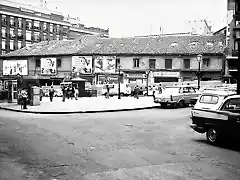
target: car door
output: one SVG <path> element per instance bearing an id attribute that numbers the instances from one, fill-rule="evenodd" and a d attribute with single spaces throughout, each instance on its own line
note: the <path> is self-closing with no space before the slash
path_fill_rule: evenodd
<path id="1" fill-rule="evenodd" d="M 235 136 L 236 136 L 240 137 L 240 98 L 230 98 L 232 99 L 228 99 L 222 106 L 220 110 L 223 114 L 227 114 L 228 118 L 228 120 L 226 122 L 224 129 L 225 133 Z"/>
<path id="2" fill-rule="evenodd" d="M 183 90 L 183 96 L 186 104 L 189 104 L 190 103 L 191 95 L 190 87 L 184 87 Z"/>

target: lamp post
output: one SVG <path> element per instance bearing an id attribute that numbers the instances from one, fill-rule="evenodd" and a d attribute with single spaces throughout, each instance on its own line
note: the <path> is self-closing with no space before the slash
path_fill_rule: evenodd
<path id="1" fill-rule="evenodd" d="M 235 38 L 237 42 L 237 48 L 238 46 L 237 51 L 238 55 L 237 64 L 237 94 L 240 94 L 240 25 L 236 25 L 238 26 L 234 27 Z"/>
<path id="2" fill-rule="evenodd" d="M 121 70 L 121 66 L 119 63 L 117 67 L 118 67 L 118 99 L 121 99 L 121 95 L 120 86 L 121 82 L 120 77 L 121 73 L 120 75 Z"/>
<path id="3" fill-rule="evenodd" d="M 145 73 L 147 77 L 146 76 L 146 81 L 147 93 L 147 97 L 148 95 L 148 81 L 150 70 L 146 70 Z"/>
<path id="4" fill-rule="evenodd" d="M 198 56 L 197 54 L 198 68 L 197 76 L 198 78 L 198 91 L 200 89 L 200 85 L 201 75 L 201 66 L 202 56 L 200 53 Z"/>

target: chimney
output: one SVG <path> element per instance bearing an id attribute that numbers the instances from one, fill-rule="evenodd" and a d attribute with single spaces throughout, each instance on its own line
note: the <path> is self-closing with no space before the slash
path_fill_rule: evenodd
<path id="1" fill-rule="evenodd" d="M 47 9 L 47 1 L 44 1 L 44 8 Z"/>
<path id="2" fill-rule="evenodd" d="M 42 7 L 43 9 L 44 4 L 44 0 L 40 0 L 40 7 Z"/>

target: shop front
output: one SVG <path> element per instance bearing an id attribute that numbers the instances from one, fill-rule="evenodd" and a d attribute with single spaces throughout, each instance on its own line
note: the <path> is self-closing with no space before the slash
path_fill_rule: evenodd
<path id="1" fill-rule="evenodd" d="M 97 79 L 97 81 L 96 79 L 97 84 L 118 84 L 119 80 L 119 75 L 117 74 L 98 74 L 96 75 Z M 121 72 L 120 77 L 120 82 L 123 83 L 123 77 Z"/>
<path id="2" fill-rule="evenodd" d="M 153 72 L 154 82 L 154 83 L 169 82 L 177 82 L 181 81 L 180 72 L 178 71 L 156 71 L 158 72 Z"/>

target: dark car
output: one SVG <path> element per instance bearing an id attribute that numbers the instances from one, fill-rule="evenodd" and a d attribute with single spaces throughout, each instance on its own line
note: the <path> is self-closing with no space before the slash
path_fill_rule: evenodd
<path id="1" fill-rule="evenodd" d="M 199 106 L 195 105 L 191 112 L 192 125 L 190 123 L 190 127 L 199 133 L 206 133 L 206 137 L 208 141 L 212 144 L 216 143 L 223 137 L 230 137 L 232 141 L 232 137 L 240 139 L 240 95 L 231 95 L 220 101 L 217 100 L 217 96 L 204 95 L 204 97 L 199 99 L 199 104 L 201 100 L 205 102 L 205 103 L 212 104 L 214 108 L 210 108 L 206 106 Z"/>

